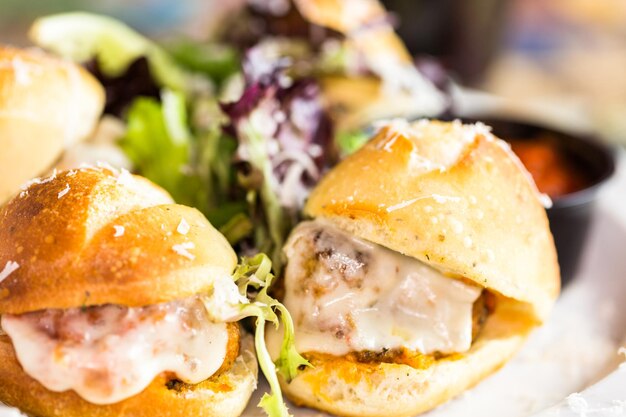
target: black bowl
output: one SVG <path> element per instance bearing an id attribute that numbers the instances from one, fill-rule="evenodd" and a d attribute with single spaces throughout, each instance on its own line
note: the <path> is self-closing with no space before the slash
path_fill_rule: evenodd
<path id="1" fill-rule="evenodd" d="M 571 134 L 562 132 L 543 126 L 509 120 L 492 118 L 476 119 L 469 119 L 461 118 L 465 122 L 474 122 L 479 121 L 492 127 L 495 135 L 505 140 L 510 139 L 520 140 L 537 138 L 538 136 L 549 135 L 556 143 L 557 147 L 585 176 L 588 181 L 588 187 L 575 192 L 554 198 L 552 207 L 547 209 L 547 214 L 557 250 L 563 287 L 575 277 L 582 255 L 587 235 L 593 216 L 595 203 L 598 191 L 614 173 L 616 162 L 616 153 L 615 149 L 601 142 L 596 138 L 589 136 Z"/>

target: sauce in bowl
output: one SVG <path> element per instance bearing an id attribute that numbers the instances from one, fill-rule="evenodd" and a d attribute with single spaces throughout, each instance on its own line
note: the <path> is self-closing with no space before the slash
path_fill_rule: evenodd
<path id="1" fill-rule="evenodd" d="M 516 139 L 508 140 L 513 150 L 531 174 L 539 190 L 554 199 L 586 188 L 591 185 L 591 181 L 584 169 L 573 161 L 564 150 L 558 146 L 553 138 L 547 134 L 528 139 Z"/>

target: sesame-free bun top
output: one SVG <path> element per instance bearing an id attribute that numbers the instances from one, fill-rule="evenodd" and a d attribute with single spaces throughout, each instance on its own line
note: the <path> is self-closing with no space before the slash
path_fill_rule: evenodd
<path id="1" fill-rule="evenodd" d="M 166 192 L 144 178 L 105 168 L 85 168 L 74 171 L 67 171 L 35 182 L 12 200 L 0 212 L 0 271 L 8 264 L 18 267 L 0 282 L 0 314 L 17 314 L 49 308 L 68 308 L 109 303 L 130 306 L 143 306 L 191 296 L 211 289 L 216 274 L 231 274 L 237 263 L 236 255 L 224 237 L 195 209 L 175 204 Z"/>
<path id="2" fill-rule="evenodd" d="M 86 137 L 93 129 L 102 111 L 104 104 L 104 89 L 93 76 L 76 64 L 51 57 L 40 51 L 0 46 L 0 205 L 14 194 L 24 182 L 47 171 L 60 156 L 64 148 Z"/>
<path id="3" fill-rule="evenodd" d="M 382 125 L 369 143 L 332 169 L 314 190 L 304 208 L 307 216 L 326 219 L 352 234 L 417 259 L 453 277 L 464 277 L 487 289 L 519 302 L 521 308 L 537 321 L 545 319 L 559 292 L 560 282 L 556 253 L 546 214 L 533 180 L 505 142 L 493 136 L 486 126 L 422 120 L 412 123 L 400 119 Z"/>

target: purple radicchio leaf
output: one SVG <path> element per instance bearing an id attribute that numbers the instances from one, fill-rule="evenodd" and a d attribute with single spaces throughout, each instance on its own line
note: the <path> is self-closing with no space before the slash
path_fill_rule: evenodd
<path id="1" fill-rule="evenodd" d="M 316 184 L 324 170 L 333 164 L 337 156 L 332 141 L 332 129 L 329 117 L 323 106 L 319 84 L 313 78 L 304 78 L 293 80 L 285 74 L 285 69 L 288 65 L 288 58 L 265 59 L 258 49 L 253 48 L 247 53 L 243 64 L 246 87 L 240 99 L 236 102 L 222 104 L 222 109 L 230 118 L 231 122 L 225 129 L 239 140 L 237 155 L 238 161 L 249 162 L 245 134 L 241 128 L 245 123 L 254 125 L 258 133 L 264 136 L 266 154 L 272 166 L 274 189 L 281 206 L 295 212 L 299 209 L 311 188 Z"/>
<path id="2" fill-rule="evenodd" d="M 230 119 L 230 124 L 224 129 L 238 140 L 238 145 L 235 157 L 239 167 L 238 174 L 240 185 L 247 190 L 254 190 L 253 199 L 248 201 L 252 217 L 255 221 L 255 247 L 271 254 L 275 270 L 280 271 L 282 264 L 282 247 L 286 236 L 299 219 L 299 213 L 308 194 L 326 169 L 334 163 L 337 153 L 334 147 L 330 119 L 323 106 L 320 86 L 315 80 L 308 77 L 293 79 L 286 74 L 286 66 L 289 62 L 274 51 L 266 55 L 253 47 L 246 55 L 243 66 L 246 83 L 243 94 L 238 101 L 221 105 L 224 112 Z"/>

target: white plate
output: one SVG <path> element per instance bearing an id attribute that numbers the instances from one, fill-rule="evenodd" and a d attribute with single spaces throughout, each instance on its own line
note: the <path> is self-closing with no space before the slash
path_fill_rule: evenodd
<path id="1" fill-rule="evenodd" d="M 424 415 L 428 417 L 462 416 L 467 417 L 518 417 L 532 415 L 536 417 L 569 416 L 607 417 L 626 416 L 626 366 L 618 367 L 626 357 L 617 352 L 625 342 L 626 332 L 626 158 L 622 154 L 616 178 L 602 191 L 579 276 L 562 294 L 548 323 L 533 333 L 525 346 L 513 360 L 500 371 L 463 395 Z M 245 412 L 244 417 L 260 417 L 264 415 L 256 406 L 262 393 L 268 388 L 263 380 Z M 291 406 L 291 410 L 296 417 L 323 417 L 327 414 Z M 15 417 L 19 415 L 15 410 L 0 406 L 0 417 Z"/>

